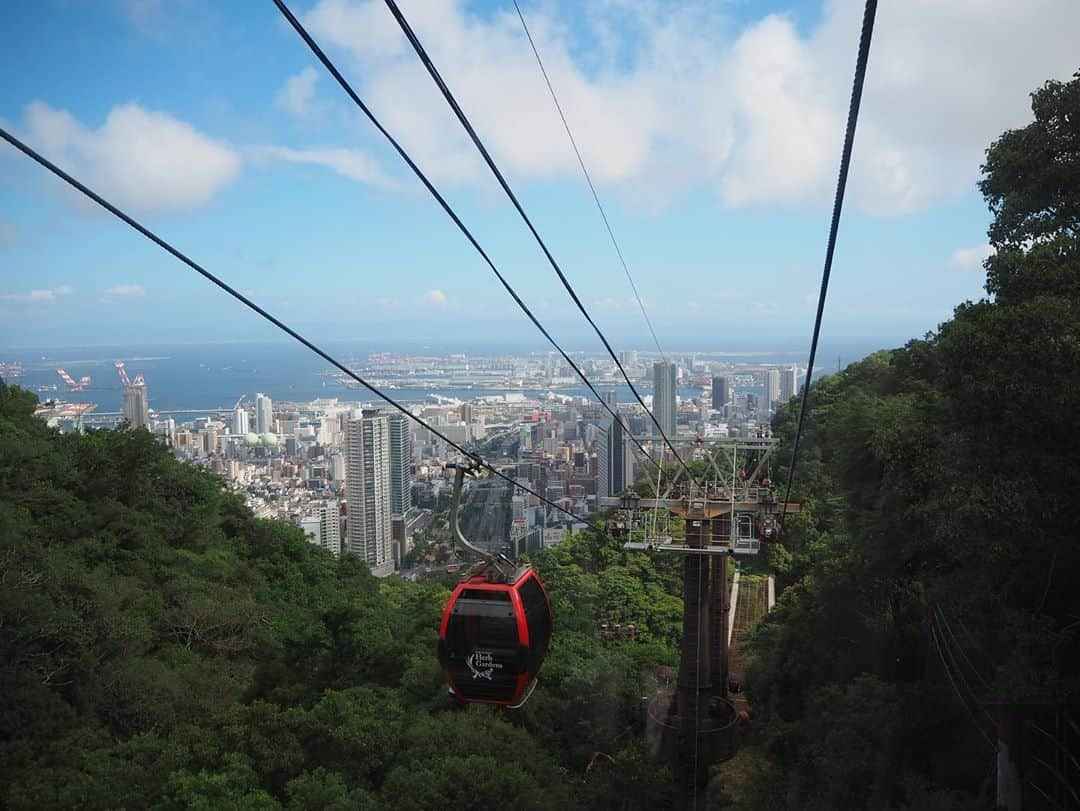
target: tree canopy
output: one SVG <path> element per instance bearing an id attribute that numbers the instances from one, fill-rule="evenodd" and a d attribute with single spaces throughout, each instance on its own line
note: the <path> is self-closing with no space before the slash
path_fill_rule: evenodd
<path id="1" fill-rule="evenodd" d="M 1050 82 L 1033 94 L 1034 122 L 1000 137 L 988 150 L 981 187 L 993 214 L 985 300 L 963 303 L 935 333 L 893 351 L 876 354 L 814 384 L 798 477 L 803 513 L 790 520 L 784 560 L 786 592 L 756 635 L 749 690 L 763 730 L 757 743 L 770 768 L 755 789 L 759 807 L 846 808 L 985 808 L 992 795 L 994 726 L 985 702 L 1075 703 L 1080 696 L 1080 598 L 1072 581 L 1080 568 L 1080 436 L 1075 421 L 1080 409 L 1080 106 L 1080 74 L 1069 83 Z M 796 415 L 787 407 L 777 414 L 773 429 L 790 444 Z"/>
<path id="2" fill-rule="evenodd" d="M 0 699 L 6 730 L 0 748 L 0 804 L 10 809 L 74 807 L 235 808 L 489 808 L 493 799 L 525 808 L 664 808 L 669 796 L 667 771 L 645 759 L 639 699 L 659 664 L 674 664 L 680 602 L 641 558 L 626 556 L 589 531 L 534 557 L 552 592 L 557 631 L 535 695 L 520 713 L 456 705 L 448 698 L 435 655 L 436 633 L 448 590 L 438 583 L 376 580 L 356 556 L 331 557 L 288 524 L 257 518 L 209 472 L 179 463 L 145 430 L 120 430 L 61 435 L 33 417 L 36 397 L 0 381 Z M 637 624 L 641 639 L 633 644 L 604 644 L 598 628 L 602 617 Z"/>

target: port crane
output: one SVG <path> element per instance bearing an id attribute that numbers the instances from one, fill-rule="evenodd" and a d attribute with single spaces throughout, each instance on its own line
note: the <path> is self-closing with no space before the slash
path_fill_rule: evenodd
<path id="1" fill-rule="evenodd" d="M 68 391 L 81 391 L 87 389 L 91 383 L 91 376 L 83 376 L 77 381 L 63 368 L 57 368 L 56 371 L 60 378 L 68 387 Z"/>
<path id="2" fill-rule="evenodd" d="M 134 379 L 130 379 L 125 367 L 124 362 L 117 360 L 114 364 L 123 388 L 137 387 L 146 385 L 144 377 L 141 373 L 137 373 Z"/>

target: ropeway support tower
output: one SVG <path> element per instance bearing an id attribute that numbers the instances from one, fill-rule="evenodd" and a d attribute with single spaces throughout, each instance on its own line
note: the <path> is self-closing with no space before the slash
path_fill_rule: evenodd
<path id="1" fill-rule="evenodd" d="M 778 537 L 780 508 L 770 474 L 770 459 L 780 441 L 761 431 L 757 436 L 719 440 L 702 454 L 709 463 L 703 490 L 677 472 L 652 499 L 633 493 L 599 500 L 603 507 L 617 507 L 618 517 L 608 530 L 622 534 L 626 551 L 683 555 L 683 631 L 679 673 L 675 691 L 663 689 L 647 703 L 648 720 L 654 751 L 673 760 L 679 787 L 678 808 L 703 808 L 710 765 L 729 759 L 736 753 L 738 717 L 729 697 L 728 659 L 730 598 L 729 559 L 736 555 L 757 555 L 762 544 Z M 703 444 L 700 438 L 675 439 L 675 443 Z M 674 518 L 683 519 L 681 538 L 678 532 Z M 788 503 L 787 512 L 797 512 L 800 505 Z"/>

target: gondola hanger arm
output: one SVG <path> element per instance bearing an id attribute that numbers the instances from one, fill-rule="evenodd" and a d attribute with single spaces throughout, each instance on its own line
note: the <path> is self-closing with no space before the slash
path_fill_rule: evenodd
<path id="1" fill-rule="evenodd" d="M 450 507 L 450 522 L 453 538 L 465 548 L 477 555 L 485 566 L 494 566 L 497 570 L 499 560 L 512 566 L 512 562 L 500 554 L 494 555 L 480 548 L 469 541 L 462 532 L 458 517 L 465 475 L 476 476 L 482 468 L 475 457 L 468 457 L 466 461 L 453 462 L 446 465 L 446 469 L 451 469 L 455 470 L 455 476 Z"/>

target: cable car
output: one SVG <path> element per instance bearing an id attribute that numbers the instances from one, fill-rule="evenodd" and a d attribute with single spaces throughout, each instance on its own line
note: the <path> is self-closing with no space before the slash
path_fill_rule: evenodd
<path id="1" fill-rule="evenodd" d="M 456 587 L 444 611 L 439 634 L 438 655 L 447 683 L 459 701 L 487 703 L 517 708 L 526 702 L 535 686 L 535 680 L 550 642 L 552 622 L 548 597 L 539 576 L 530 567 L 523 567 L 501 582 L 489 572 L 470 576 Z"/>
<path id="2" fill-rule="evenodd" d="M 484 703 L 517 708 L 523 705 L 535 688 L 536 677 L 547 651 L 552 631 L 552 617 L 547 593 L 538 574 L 528 566 L 516 567 L 503 555 L 494 555 L 476 547 L 463 536 L 457 519 L 464 474 L 476 472 L 476 463 L 452 465 L 456 470 L 450 513 L 451 533 L 463 546 L 479 556 L 481 562 L 471 569 L 455 589 L 444 610 L 439 632 L 438 658 L 451 692 L 460 702 Z"/>

